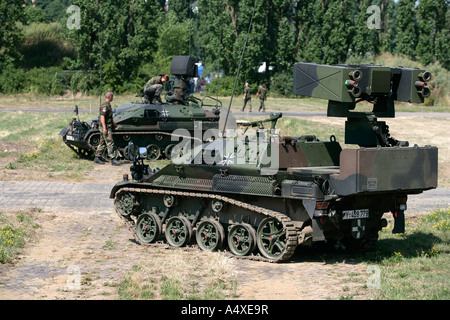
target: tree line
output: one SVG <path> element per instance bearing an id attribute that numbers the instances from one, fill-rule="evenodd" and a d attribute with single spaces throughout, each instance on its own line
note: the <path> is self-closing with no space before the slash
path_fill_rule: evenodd
<path id="1" fill-rule="evenodd" d="M 205 74 L 222 74 L 221 84 L 227 91 L 231 86 L 231 78 L 235 75 L 249 28 L 249 24 L 254 11 L 247 48 L 242 61 L 240 83 L 247 81 L 253 84 L 263 83 L 271 90 L 283 95 L 290 94 L 293 63 L 299 61 L 332 64 L 354 61 L 364 63 L 370 57 L 385 52 L 400 54 L 426 65 L 437 62 L 445 69 L 450 70 L 450 0 L 440 0 L 244 0 L 74 0 L 70 1 L 36 0 L 36 8 L 23 7 L 24 0 L 5 0 L 0 3 L 0 18 L 2 25 L 0 32 L 0 92 L 14 91 L 14 80 L 21 83 L 17 92 L 25 90 L 28 72 L 38 68 L 44 75 L 50 69 L 50 80 L 56 82 L 56 87 L 88 92 L 96 89 L 100 82 L 105 87 L 118 91 L 139 91 L 149 76 L 169 72 L 171 57 L 175 55 L 192 55 L 202 62 Z M 39 30 L 36 23 L 53 25 L 52 37 Z M 52 77 L 59 69 L 78 71 Z M 66 10 L 69 5 L 76 5 L 80 12 Z M 74 28 L 68 21 L 80 22 Z M 1 80 L 7 80 L 7 86 Z M 266 66 L 262 73 L 261 66 Z"/>

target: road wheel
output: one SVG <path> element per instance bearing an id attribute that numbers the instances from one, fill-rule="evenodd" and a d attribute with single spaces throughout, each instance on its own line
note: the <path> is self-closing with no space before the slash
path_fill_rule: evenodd
<path id="1" fill-rule="evenodd" d="M 136 228 L 135 232 L 139 240 L 144 243 L 153 243 L 158 239 L 162 232 L 162 227 L 161 220 L 157 214 L 153 213 L 142 213 L 138 218 L 136 224 Z"/>
<path id="2" fill-rule="evenodd" d="M 241 224 L 236 224 L 232 226 L 229 232 L 228 237 L 228 244 L 230 251 L 234 254 L 238 256 L 243 256 L 248 255 L 252 253 L 256 247 L 256 231 L 251 225 L 244 223 Z"/>
<path id="3" fill-rule="evenodd" d="M 190 242 L 192 235 L 192 227 L 190 221 L 186 218 L 182 216 L 172 217 L 167 221 L 166 226 L 165 233 L 166 239 L 169 244 L 174 247 L 181 247 L 186 245 Z"/>
<path id="4" fill-rule="evenodd" d="M 155 144 L 151 144 L 147 146 L 147 160 L 152 161 L 159 159 L 161 152 L 160 148 L 156 145 Z"/>
<path id="5" fill-rule="evenodd" d="M 115 208 L 118 213 L 127 218 L 132 214 L 137 212 L 138 210 L 138 204 L 136 200 L 136 196 L 131 193 L 127 192 L 121 192 L 115 197 L 114 204 Z"/>
<path id="6" fill-rule="evenodd" d="M 286 231 L 282 223 L 275 218 L 270 217 L 263 220 L 260 224 L 258 228 L 257 235 L 257 244 L 258 248 L 263 256 L 269 259 L 275 260 L 282 256 L 285 250 L 287 242 Z"/>
<path id="7" fill-rule="evenodd" d="M 200 222 L 196 231 L 196 239 L 197 243 L 202 250 L 207 251 L 215 251 L 221 248 L 223 244 L 225 236 L 224 228 L 222 226 L 218 221 L 214 220 L 205 220 Z"/>

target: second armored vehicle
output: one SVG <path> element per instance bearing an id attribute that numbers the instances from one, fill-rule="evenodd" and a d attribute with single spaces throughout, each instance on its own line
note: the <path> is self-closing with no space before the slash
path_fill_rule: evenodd
<path id="1" fill-rule="evenodd" d="M 200 138 L 207 129 L 217 129 L 219 125 L 221 102 L 213 97 L 205 96 L 201 100 L 187 94 L 181 95 L 181 99 L 174 99 L 171 91 L 166 96 L 169 102 L 160 104 L 152 104 L 147 101 L 140 101 L 124 104 L 114 109 L 113 120 L 118 126 L 113 132 L 114 144 L 116 148 L 115 152 L 126 158 L 128 141 L 133 140 L 136 146 L 147 148 L 148 160 L 156 160 L 162 158 L 169 158 L 170 150 L 179 142 L 179 138 L 190 138 L 195 139 L 195 132 L 199 133 Z M 97 117 L 89 122 L 79 121 L 78 107 L 75 107 L 75 112 L 78 118 L 74 118 L 69 125 L 59 132 L 67 146 L 81 157 L 86 158 L 92 158 L 100 141 L 99 121 Z M 184 56 L 175 56 L 172 61 L 171 73 L 178 77 L 187 78 L 197 76 L 196 67 L 192 57 Z M 181 80 L 177 78 L 175 87 L 177 91 L 177 83 L 183 84 Z"/>
<path id="2" fill-rule="evenodd" d="M 404 233 L 408 195 L 415 194 L 437 187 L 437 148 L 429 146 L 420 147 L 391 137 L 385 121 L 378 121 L 377 117 L 395 117 L 394 100 L 423 102 L 430 74 L 423 70 L 367 65 L 324 65 L 297 63 L 294 69 L 294 93 L 328 99 L 328 116 L 347 117 L 345 143 L 358 145 L 354 148 L 344 149 L 333 135 L 326 141 L 319 141 L 315 135 L 309 133 L 302 136 L 280 136 L 273 130 L 247 131 L 242 140 L 227 134 L 227 140 L 218 139 L 173 158 L 172 163 L 158 171 L 151 172 L 142 160 L 136 159 L 131 169 L 132 180 L 127 178 L 115 185 L 111 191 L 116 210 L 133 232 L 140 243 L 148 244 L 163 240 L 173 247 L 185 246 L 194 242 L 203 250 L 219 250 L 226 247 L 235 256 L 275 262 L 286 261 L 292 256 L 297 246 L 325 241 L 339 247 L 370 249 L 374 247 L 380 230 L 388 224 L 383 214 L 391 212 L 395 218 L 394 233 Z M 355 112 L 358 103 L 363 101 L 374 103 L 371 112 Z M 280 115 L 272 114 L 272 128 Z M 256 123 L 259 128 L 263 125 L 263 121 Z"/>

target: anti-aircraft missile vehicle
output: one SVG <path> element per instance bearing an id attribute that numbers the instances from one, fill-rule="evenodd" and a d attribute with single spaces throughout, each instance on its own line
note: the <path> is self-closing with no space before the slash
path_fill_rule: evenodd
<path id="1" fill-rule="evenodd" d="M 170 247 L 193 246 L 208 251 L 225 249 L 232 256 L 276 262 L 289 260 L 298 246 L 325 242 L 339 248 L 370 250 L 374 248 L 380 230 L 387 225 L 384 213 L 392 213 L 394 218 L 393 233 L 404 233 L 408 195 L 418 194 L 437 187 L 438 149 L 431 146 L 420 147 L 391 137 L 388 126 L 378 117 L 395 117 L 394 101 L 421 103 L 429 93 L 427 82 L 432 78 L 429 71 L 373 65 L 322 65 L 310 63 L 296 63 L 294 67 L 293 93 L 329 100 L 327 115 L 331 117 L 346 117 L 345 132 L 345 144 L 355 144 L 354 148 L 343 149 L 334 135 L 324 142 L 308 131 L 303 136 L 281 136 L 274 128 L 280 114 L 272 114 L 268 122 L 272 123 L 271 129 L 261 129 L 267 121 L 258 121 L 246 124 L 247 131 L 240 137 L 229 132 L 211 142 L 196 146 L 177 156 L 173 155 L 171 163 L 160 170 L 152 170 L 144 163 L 146 148 L 139 154 L 131 141 L 129 149 L 134 153 L 130 176 L 113 186 L 110 194 L 117 212 L 141 244 L 158 245 L 165 241 Z M 372 111 L 357 111 L 363 101 L 373 104 Z"/>
<path id="2" fill-rule="evenodd" d="M 194 58 L 187 56 L 175 56 L 172 61 L 171 68 L 171 73 L 176 77 L 173 90 L 166 93 L 166 103 L 154 104 L 146 100 L 123 104 L 113 109 L 113 120 L 118 126 L 113 132 L 115 152 L 127 159 L 127 145 L 131 139 L 138 147 L 147 147 L 147 160 L 156 160 L 162 158 L 169 158 L 170 151 L 178 142 L 180 137 L 194 137 L 194 133 L 199 129 L 200 138 L 207 129 L 218 128 L 220 115 L 221 101 L 206 95 L 201 99 L 191 96 L 185 82 L 191 77 L 198 76 L 197 67 Z M 75 110 L 76 117 L 60 133 L 67 146 L 82 158 L 92 158 L 100 141 L 99 121 L 98 117 L 88 122 L 80 121 L 78 114 L 78 109 L 76 105 Z M 172 133 L 177 129 L 183 133 L 181 136 Z M 106 154 L 103 158 L 107 160 Z M 212 104 L 210 100 L 214 100 Z"/>

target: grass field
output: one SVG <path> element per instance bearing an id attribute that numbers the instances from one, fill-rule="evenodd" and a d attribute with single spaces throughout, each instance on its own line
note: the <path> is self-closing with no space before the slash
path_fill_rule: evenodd
<path id="1" fill-rule="evenodd" d="M 66 146 L 59 135 L 60 130 L 69 124 L 71 118 L 68 114 L 54 113 L 12 112 L 0 112 L 0 120 L 2 124 L 0 131 L 0 162 L 4 164 L 2 169 L 13 170 L 11 171 L 22 169 L 37 172 L 47 176 L 57 173 L 61 174 L 61 178 L 66 179 L 82 179 L 86 172 L 92 169 L 92 163 L 89 161 L 82 161 Z M 92 113 L 89 117 L 94 117 Z"/>
<path id="2" fill-rule="evenodd" d="M 374 298 L 385 300 L 450 300 L 450 208 L 443 210 L 437 210 L 408 221 L 405 234 L 397 235 L 392 234 L 390 228 L 384 228 L 380 233 L 380 237 L 377 244 L 377 251 L 369 257 L 365 258 L 368 263 L 375 262 L 380 269 L 380 285 L 378 290 L 374 290 Z"/>
<path id="3" fill-rule="evenodd" d="M 62 96 L 51 96 L 35 94 L 28 94 L 6 95 L 0 95 L 0 108 L 4 107 L 13 108 L 43 108 L 66 109 L 73 110 L 74 106 L 78 105 L 81 111 L 97 112 L 101 100 L 99 96 L 88 96 L 80 94 L 75 95 L 71 94 L 67 94 Z M 275 97 L 269 97 L 265 103 L 267 110 L 286 111 L 321 111 L 325 112 L 327 109 L 327 100 L 311 98 L 300 98 L 294 99 Z M 422 104 L 412 104 L 400 102 L 396 102 L 396 112 L 450 112 L 450 105 L 429 106 Z M 113 106 L 118 106 L 124 103 L 128 103 L 132 101 L 140 101 L 141 98 L 131 95 L 119 95 L 114 97 Z M 233 97 L 231 108 L 236 111 L 241 109 L 243 105 L 243 95 L 238 95 Z M 217 97 L 222 103 L 222 108 L 229 108 L 231 97 Z M 257 111 L 259 107 L 259 100 L 252 94 L 252 102 L 253 110 Z M 362 103 L 357 106 L 366 109 L 370 106 L 366 103 Z M 205 98 L 204 102 L 210 104 L 215 102 L 212 100 Z M 205 95 L 195 94 L 193 95 L 201 99 Z M 213 98 L 217 98 L 214 94 Z"/>

